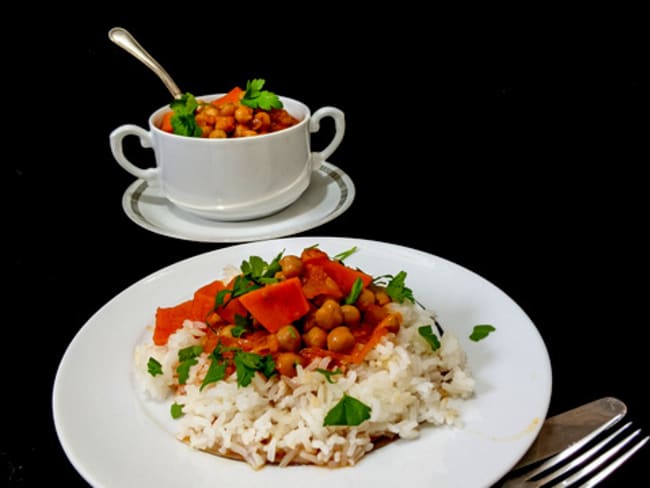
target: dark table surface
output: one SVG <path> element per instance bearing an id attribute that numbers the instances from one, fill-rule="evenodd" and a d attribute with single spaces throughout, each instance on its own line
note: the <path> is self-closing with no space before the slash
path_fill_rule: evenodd
<path id="1" fill-rule="evenodd" d="M 107 134 L 122 123 L 145 125 L 150 111 L 169 102 L 169 93 L 152 72 L 108 40 L 107 31 L 116 24 L 128 28 L 167 69 L 182 89 L 197 94 L 220 92 L 256 76 L 267 79 L 269 89 L 301 100 L 313 109 L 330 104 L 345 111 L 347 128 L 343 143 L 329 160 L 349 174 L 358 191 L 351 207 L 337 219 L 297 235 L 364 238 L 401 244 L 442 257 L 475 271 L 503 290 L 527 312 L 545 340 L 554 373 L 549 416 L 603 396 L 616 396 L 628 404 L 630 420 L 650 433 L 647 401 L 649 326 L 644 314 L 647 298 L 647 167 L 647 40 L 634 11 L 613 15 L 604 11 L 597 18 L 525 15 L 486 23 L 476 11 L 473 19 L 384 12 L 377 21 L 321 6 L 292 23 L 281 12 L 267 13 L 269 25 L 257 27 L 242 9 L 181 17 L 171 13 L 156 20 L 94 7 L 75 12 L 85 20 L 72 20 L 59 8 L 56 22 L 43 12 L 31 30 L 42 66 L 9 52 L 15 90 L 7 99 L 18 119 L 8 119 L 14 150 L 5 157 L 4 167 L 11 167 L 9 199 L 4 215 L 9 219 L 9 320 L 4 324 L 5 382 L 2 405 L 4 426 L 0 448 L 2 479 L 12 486 L 42 486 L 46 479 L 61 486 L 86 486 L 60 447 L 52 421 L 51 395 L 57 367 L 70 341 L 95 311 L 123 289 L 160 268 L 228 244 L 195 242 L 154 234 L 133 223 L 122 211 L 121 197 L 133 178 L 117 165 L 110 153 Z M 647 447 L 601 486 L 630 486 L 645 473 L 649 451 Z M 154 156 L 134 143 L 128 150 L 152 161 Z M 323 134 L 312 141 L 316 149 L 331 129 L 325 125 Z"/>

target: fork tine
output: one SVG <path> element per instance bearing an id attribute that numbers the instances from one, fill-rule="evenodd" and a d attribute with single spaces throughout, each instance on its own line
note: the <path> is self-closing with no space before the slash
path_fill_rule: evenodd
<path id="1" fill-rule="evenodd" d="M 596 474 L 586 482 L 579 488 L 592 488 L 602 481 L 634 454 L 650 440 L 650 436 L 646 436 L 637 443 L 625 453 Z M 617 446 L 619 449 L 625 444 L 634 436 L 641 431 L 637 430 Z M 590 464 L 593 464 L 600 459 L 600 457 Z M 590 466 L 586 466 L 585 470 Z M 597 467 L 599 463 L 595 467 Z"/>
<path id="2" fill-rule="evenodd" d="M 628 422 L 604 439 L 566 464 L 551 472 L 537 481 L 538 486 L 543 486 L 553 480 L 566 473 L 572 469 L 583 464 L 584 462 L 592 457 L 614 438 L 630 427 L 632 423 Z M 570 486 L 570 483 L 566 481 L 555 486 Z"/>
<path id="3" fill-rule="evenodd" d="M 533 469 L 525 475 L 525 479 L 530 479 L 558 465 L 564 460 L 571 456 L 588 443 L 594 439 L 603 432 L 617 424 L 624 416 L 624 414 L 618 414 L 607 422 L 582 438 L 570 446 L 554 456 L 550 458 L 540 465 Z"/>

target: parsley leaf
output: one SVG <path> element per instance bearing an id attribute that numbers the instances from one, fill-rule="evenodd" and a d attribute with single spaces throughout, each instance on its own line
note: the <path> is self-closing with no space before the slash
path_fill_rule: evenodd
<path id="1" fill-rule="evenodd" d="M 328 383 L 333 384 L 332 376 L 342 374 L 344 373 L 338 368 L 332 371 L 325 369 L 320 368 L 316 368 L 316 371 L 324 375 Z"/>
<path id="2" fill-rule="evenodd" d="M 284 106 L 277 95 L 269 91 L 261 89 L 265 83 L 264 79 L 247 80 L 246 90 L 240 101 L 242 104 L 254 109 L 259 108 L 266 110 L 273 108 L 279 109 Z"/>
<path id="3" fill-rule="evenodd" d="M 359 297 L 360 294 L 363 289 L 363 282 L 361 278 L 357 277 L 354 282 L 352 286 L 351 290 L 349 294 L 346 298 L 344 302 L 347 305 L 351 305 L 355 303 Z"/>
<path id="4" fill-rule="evenodd" d="M 177 419 L 183 416 L 184 414 L 183 409 L 184 405 L 183 404 L 173 403 L 171 406 L 170 412 L 173 419 Z"/>
<path id="5" fill-rule="evenodd" d="M 163 374 L 162 367 L 161 363 L 156 360 L 155 358 L 151 357 L 148 360 L 147 367 L 149 374 L 154 377 L 157 375 Z"/>
<path id="6" fill-rule="evenodd" d="M 231 333 L 233 337 L 240 338 L 244 333 L 248 331 L 249 326 L 251 325 L 251 321 L 245 317 L 235 313 L 234 318 L 235 326 L 231 329 Z"/>
<path id="7" fill-rule="evenodd" d="M 332 260 L 339 261 L 344 261 L 348 257 L 356 252 L 359 249 L 355 246 L 352 247 L 352 248 L 346 251 L 344 251 L 332 257 Z"/>
<path id="8" fill-rule="evenodd" d="M 206 374 L 200 387 L 199 391 L 202 391 L 204 387 L 209 384 L 217 382 L 225 378 L 226 368 L 226 364 L 224 361 L 217 358 L 213 356 L 210 366 Z"/>
<path id="9" fill-rule="evenodd" d="M 196 122 L 193 114 L 174 114 L 170 120 L 173 132 L 178 135 L 193 137 L 201 137 L 202 131 Z"/>
<path id="10" fill-rule="evenodd" d="M 178 357 L 180 362 L 176 369 L 179 384 L 185 384 L 189 376 L 189 371 L 192 366 L 198 363 L 197 357 L 203 352 L 203 347 L 196 345 L 194 346 L 189 346 L 178 351 Z"/>
<path id="11" fill-rule="evenodd" d="M 284 249 L 269 263 L 268 263 L 258 256 L 250 256 L 248 261 L 243 261 L 240 268 L 245 278 L 247 278 L 255 283 L 259 285 L 274 283 L 278 281 L 274 276 L 277 272 L 281 270 L 280 260 L 284 253 Z"/>
<path id="12" fill-rule="evenodd" d="M 273 375 L 275 371 L 275 364 L 271 355 L 265 355 L 263 356 L 255 353 L 245 352 L 240 350 L 236 352 L 233 359 L 236 369 L 238 386 L 248 386 L 251 382 L 255 372 L 259 371 L 264 374 L 267 378 Z"/>
<path id="13" fill-rule="evenodd" d="M 198 360 L 194 358 L 183 361 L 180 363 L 176 369 L 178 376 L 178 381 L 180 385 L 185 384 L 189 376 L 189 371 L 192 366 L 197 364 Z"/>
<path id="14" fill-rule="evenodd" d="M 183 361 L 194 358 L 198 356 L 203 352 L 203 348 L 198 345 L 193 346 L 189 346 L 178 351 L 178 355 L 179 361 Z"/>
<path id="15" fill-rule="evenodd" d="M 474 325 L 473 331 L 469 337 L 473 341 L 478 342 L 486 337 L 492 332 L 497 329 L 491 325 L 487 324 Z"/>
<path id="16" fill-rule="evenodd" d="M 242 261 L 240 268 L 242 274 L 237 276 L 233 283 L 233 290 L 225 289 L 218 292 L 215 301 L 215 308 L 227 304 L 226 297 L 229 293 L 231 299 L 241 296 L 249 292 L 260 288 L 265 285 L 278 282 L 274 275 L 281 270 L 280 260 L 284 253 L 283 249 L 269 264 L 259 256 L 250 256 L 248 261 Z"/>
<path id="17" fill-rule="evenodd" d="M 431 325 L 426 325 L 424 326 L 418 327 L 418 331 L 419 335 L 425 339 L 427 343 L 431 346 L 432 350 L 435 351 L 439 349 L 441 345 L 439 340 L 437 336 L 433 332 Z"/>
<path id="18" fill-rule="evenodd" d="M 189 93 L 184 93 L 180 99 L 173 100 L 169 105 L 174 113 L 170 120 L 174 134 L 193 137 L 199 137 L 203 134 L 195 119 L 194 112 L 198 107 L 198 103 L 193 95 Z"/>
<path id="19" fill-rule="evenodd" d="M 215 308 L 216 308 L 225 304 L 225 296 L 233 292 L 229 289 L 221 289 L 217 294 L 215 300 Z"/>
<path id="20" fill-rule="evenodd" d="M 172 101 L 168 106 L 177 114 L 193 114 L 198 107 L 198 103 L 195 98 L 191 93 L 184 93 L 180 98 Z"/>
<path id="21" fill-rule="evenodd" d="M 371 408 L 360 401 L 344 393 L 342 398 L 326 415 L 323 422 L 323 426 L 338 425 L 351 426 L 355 426 L 370 418 Z"/>
<path id="22" fill-rule="evenodd" d="M 240 296 L 257 289 L 261 288 L 262 285 L 254 283 L 249 279 L 242 275 L 238 275 L 234 280 L 232 289 L 224 289 L 218 292 L 215 301 L 215 308 L 225 305 L 232 299 Z M 229 299 L 226 301 L 226 295 L 230 295 Z"/>
<path id="23" fill-rule="evenodd" d="M 395 301 L 399 303 L 403 303 L 405 299 L 414 302 L 413 293 L 411 289 L 405 286 L 405 279 L 408 274 L 404 271 L 400 271 L 398 274 L 391 278 L 391 280 L 386 287 L 386 293 Z"/>

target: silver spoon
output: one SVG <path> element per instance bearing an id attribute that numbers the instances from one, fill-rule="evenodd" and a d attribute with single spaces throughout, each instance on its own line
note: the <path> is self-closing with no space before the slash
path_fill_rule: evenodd
<path id="1" fill-rule="evenodd" d="M 171 77 L 161 65 L 142 47 L 128 31 L 120 27 L 113 27 L 108 34 L 110 40 L 134 56 L 152 70 L 163 82 L 175 99 L 179 99 L 183 94 Z"/>

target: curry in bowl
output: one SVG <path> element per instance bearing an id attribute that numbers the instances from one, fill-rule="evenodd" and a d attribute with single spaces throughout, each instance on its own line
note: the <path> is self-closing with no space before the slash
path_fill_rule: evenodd
<path id="1" fill-rule="evenodd" d="M 159 128 L 166 132 L 184 136 L 222 139 L 254 136 L 278 131 L 296 125 L 300 120 L 290 114 L 285 108 L 277 95 L 262 89 L 266 80 L 260 79 L 248 80 L 245 91 L 237 86 L 224 95 L 209 102 L 198 100 L 190 93 L 186 93 L 180 98 L 170 103 L 171 110 L 163 115 Z"/>

